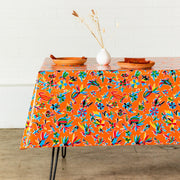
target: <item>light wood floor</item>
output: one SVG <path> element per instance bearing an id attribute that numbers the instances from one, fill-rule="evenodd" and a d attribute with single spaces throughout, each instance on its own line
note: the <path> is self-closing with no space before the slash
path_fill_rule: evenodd
<path id="1" fill-rule="evenodd" d="M 119 147 L 75 147 L 67 148 L 67 155 L 66 159 L 59 158 L 58 167 L 57 169 L 56 180 L 107 180 L 130 179 L 134 180 L 138 179 L 147 180 L 151 179 L 154 180 L 173 180 L 180 180 L 180 146 L 131 146 L 123 147 L 117 146 Z M 0 129 L 0 180 L 48 180 L 49 176 L 51 152 L 51 148 L 19 150 L 20 141 L 23 133 L 23 129 Z"/>

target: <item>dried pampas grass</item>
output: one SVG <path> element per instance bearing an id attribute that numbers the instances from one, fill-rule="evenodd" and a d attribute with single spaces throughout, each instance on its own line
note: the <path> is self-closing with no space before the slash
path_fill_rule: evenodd
<path id="1" fill-rule="evenodd" d="M 104 44 L 102 36 L 101 31 L 99 20 L 99 19 L 96 12 L 92 9 L 91 12 L 90 16 L 93 22 L 95 23 L 96 27 L 100 40 L 98 38 L 91 27 L 88 25 L 84 19 L 85 18 L 80 17 L 78 13 L 77 12 L 73 10 L 73 11 L 72 15 L 79 19 L 81 23 L 83 23 L 89 30 L 93 36 L 97 41 L 98 43 L 101 47 L 102 48 L 104 48 Z"/>

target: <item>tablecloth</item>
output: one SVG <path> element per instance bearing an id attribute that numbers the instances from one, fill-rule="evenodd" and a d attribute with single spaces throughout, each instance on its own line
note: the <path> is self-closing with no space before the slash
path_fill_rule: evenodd
<path id="1" fill-rule="evenodd" d="M 42 67 L 38 74 L 34 89 L 33 95 L 20 147 L 20 149 L 46 147 L 71 146 L 95 146 L 128 145 L 148 145 L 171 144 L 180 144 L 180 138 L 180 58 L 149 58 L 157 63 L 154 68 L 150 70 L 126 70 L 120 69 L 116 63 L 120 58 L 114 58 L 111 65 L 107 66 L 98 66 L 93 58 L 88 59 L 88 63 L 83 66 L 68 67 L 64 66 L 58 67 L 54 65 L 50 58 L 46 58 Z"/>

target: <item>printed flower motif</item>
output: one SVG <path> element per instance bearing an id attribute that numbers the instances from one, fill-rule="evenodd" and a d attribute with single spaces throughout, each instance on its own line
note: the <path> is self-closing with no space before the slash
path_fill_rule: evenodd
<path id="1" fill-rule="evenodd" d="M 81 71 L 79 72 L 79 76 L 82 82 L 83 79 L 84 81 L 84 79 L 87 75 L 87 73 L 83 71 Z"/>
<path id="2" fill-rule="evenodd" d="M 72 109 L 72 107 L 71 106 L 67 106 L 66 109 L 69 113 Z"/>
<path id="3" fill-rule="evenodd" d="M 129 102 L 125 103 L 124 102 L 123 107 L 126 109 L 128 109 L 133 105 Z"/>
<path id="4" fill-rule="evenodd" d="M 170 73 L 170 74 L 173 78 L 176 83 L 176 80 L 178 76 L 176 75 L 176 71 L 175 70 L 171 70 Z"/>
<path id="5" fill-rule="evenodd" d="M 103 76 L 103 71 L 97 71 L 97 75 L 99 76 Z"/>
<path id="6" fill-rule="evenodd" d="M 163 92 L 163 94 L 167 95 L 168 93 L 168 91 L 166 90 L 161 91 Z"/>
<path id="7" fill-rule="evenodd" d="M 34 119 L 35 119 L 39 121 L 41 120 L 41 114 L 39 113 L 38 112 L 36 116 L 34 113 Z"/>
<path id="8" fill-rule="evenodd" d="M 138 96 L 137 93 L 133 92 L 128 96 L 131 97 L 131 101 L 133 102 L 137 100 Z"/>
<path id="9" fill-rule="evenodd" d="M 169 74 L 170 72 L 170 75 L 175 75 L 176 73 L 176 71 L 174 70 L 170 70 Z"/>
<path id="10" fill-rule="evenodd" d="M 101 79 L 103 83 L 105 78 L 103 75 L 104 74 L 103 71 L 97 71 L 97 74 Z"/>
<path id="11" fill-rule="evenodd" d="M 168 104 L 171 109 L 175 109 L 176 108 L 176 104 L 173 102 L 168 102 Z"/>
<path id="12" fill-rule="evenodd" d="M 130 136 L 132 133 L 130 131 L 126 131 L 126 136 Z"/>
<path id="13" fill-rule="evenodd" d="M 158 108 L 154 107 L 153 106 L 150 110 L 150 115 L 154 115 L 153 116 L 157 115 L 159 111 L 158 112 Z"/>
<path id="14" fill-rule="evenodd" d="M 120 116 L 124 115 L 125 114 L 122 109 L 119 109 L 118 114 Z"/>
<path id="15" fill-rule="evenodd" d="M 136 87 L 141 84 L 139 82 L 138 79 L 133 79 L 131 82 L 131 87 L 136 88 L 138 88 Z"/>
<path id="16" fill-rule="evenodd" d="M 126 73 L 124 73 L 120 76 L 124 77 L 128 77 L 128 74 Z"/>
<path id="17" fill-rule="evenodd" d="M 103 103 L 96 103 L 96 104 L 98 108 L 98 109 L 103 110 L 104 108 L 104 107 Z"/>
<path id="18" fill-rule="evenodd" d="M 55 138 L 57 138 L 61 135 L 57 132 L 55 132 L 54 135 Z"/>
<path id="19" fill-rule="evenodd" d="M 96 95 L 96 91 L 91 91 L 91 93 L 93 96 Z"/>
<path id="20" fill-rule="evenodd" d="M 147 84 L 145 83 L 149 80 L 149 76 L 143 75 L 142 76 L 141 84 L 143 85 L 143 86 Z"/>
<path id="21" fill-rule="evenodd" d="M 87 113 L 86 109 L 81 108 L 81 109 L 78 110 L 78 116 L 82 117 L 86 117 L 85 116 Z"/>
<path id="22" fill-rule="evenodd" d="M 65 80 L 60 80 L 60 82 L 58 84 L 60 89 L 64 89 L 65 87 L 66 85 L 67 87 L 67 84 Z"/>
<path id="23" fill-rule="evenodd" d="M 61 106 L 57 104 L 59 103 L 56 103 L 51 105 L 51 109 L 56 110 Z"/>
<path id="24" fill-rule="evenodd" d="M 138 110 L 142 110 L 140 111 L 144 110 L 145 107 L 144 104 L 140 104 L 139 103 Z"/>
<path id="25" fill-rule="evenodd" d="M 53 78 L 52 79 L 56 77 L 55 74 L 51 74 L 50 73 L 49 78 Z"/>
<path id="26" fill-rule="evenodd" d="M 155 81 L 155 79 L 159 76 L 159 72 L 157 71 L 152 71 L 151 76 L 152 76 L 154 81 Z"/>
<path id="27" fill-rule="evenodd" d="M 60 93 L 57 97 L 58 97 L 60 103 L 64 102 L 66 98 L 65 94 Z"/>
<path id="28" fill-rule="evenodd" d="M 59 141 L 58 139 L 53 139 L 53 144 L 56 145 L 60 142 Z"/>
<path id="29" fill-rule="evenodd" d="M 55 115 L 52 113 L 50 112 L 52 111 L 47 110 L 49 111 L 46 111 L 45 115 L 47 116 L 45 117 L 49 117 L 48 118 Z"/>
<path id="30" fill-rule="evenodd" d="M 131 139 L 128 137 L 124 137 L 125 141 L 125 144 L 127 144 L 131 142 Z"/>
<path id="31" fill-rule="evenodd" d="M 33 106 L 38 109 L 38 110 L 46 108 L 45 107 L 45 103 L 39 103 L 41 104 L 37 104 L 36 106 Z M 31 111 L 31 110 L 32 109 L 28 110 Z"/>

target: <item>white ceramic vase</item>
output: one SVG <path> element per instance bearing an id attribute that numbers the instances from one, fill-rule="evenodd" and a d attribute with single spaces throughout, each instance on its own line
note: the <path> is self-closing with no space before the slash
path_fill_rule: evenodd
<path id="1" fill-rule="evenodd" d="M 104 48 L 103 47 L 97 55 L 96 60 L 99 65 L 108 65 L 111 61 L 111 57 L 107 50 Z"/>

